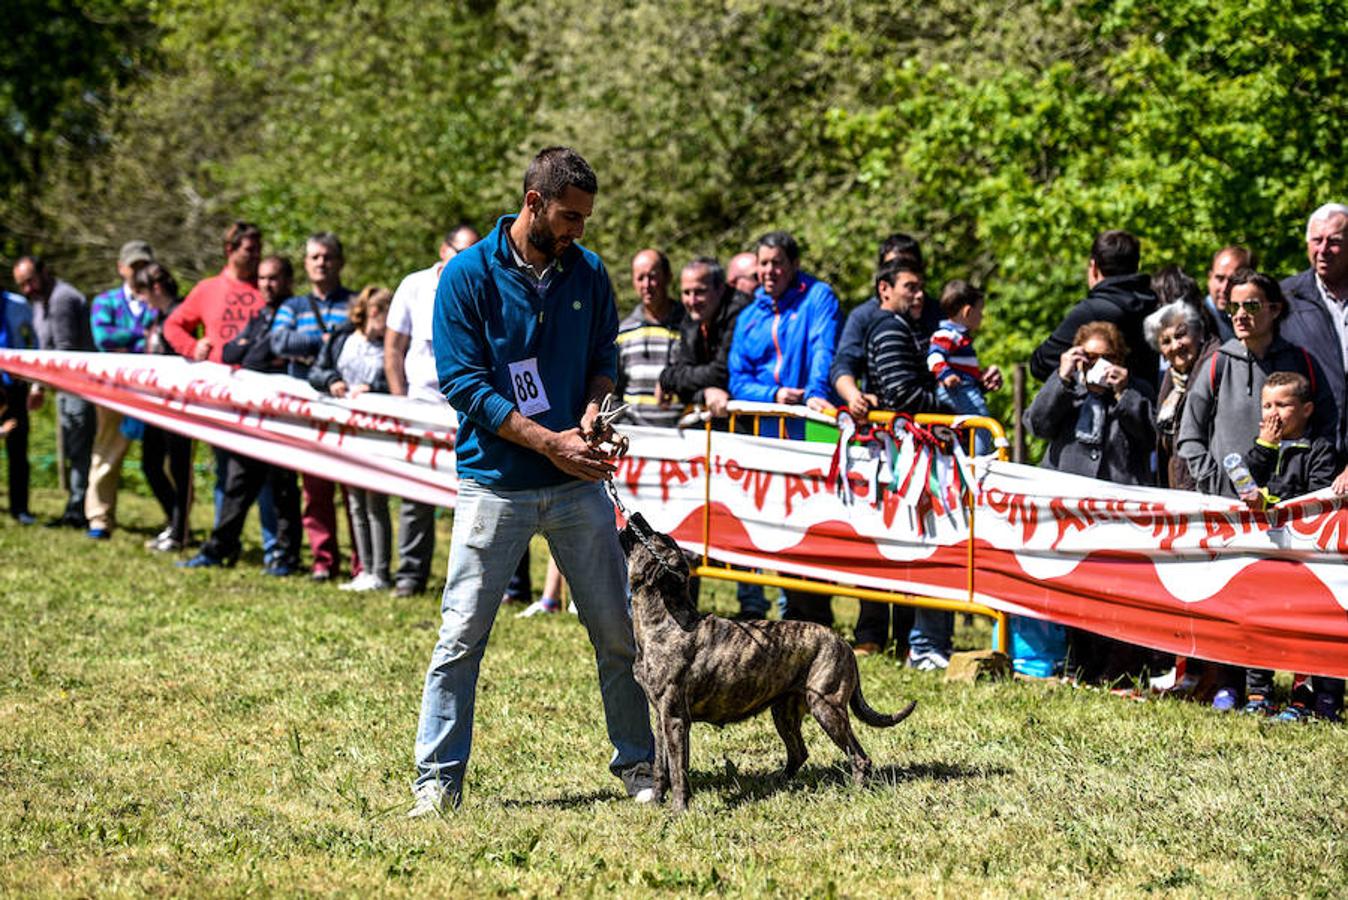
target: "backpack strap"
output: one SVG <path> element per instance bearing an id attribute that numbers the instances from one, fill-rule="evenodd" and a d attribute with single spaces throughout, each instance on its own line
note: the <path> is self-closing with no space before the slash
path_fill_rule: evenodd
<path id="1" fill-rule="evenodd" d="M 1317 391 L 1315 370 L 1312 359 L 1307 350 L 1299 347 L 1305 361 L 1307 378 L 1310 384 L 1310 390 L 1313 398 Z"/>

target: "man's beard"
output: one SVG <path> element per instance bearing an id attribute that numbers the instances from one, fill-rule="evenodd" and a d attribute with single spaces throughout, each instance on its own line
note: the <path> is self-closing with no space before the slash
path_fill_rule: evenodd
<path id="1" fill-rule="evenodd" d="M 556 237 L 541 216 L 535 216 L 530 225 L 527 235 L 527 240 L 530 246 L 542 253 L 550 261 L 556 259 L 558 254 Z"/>

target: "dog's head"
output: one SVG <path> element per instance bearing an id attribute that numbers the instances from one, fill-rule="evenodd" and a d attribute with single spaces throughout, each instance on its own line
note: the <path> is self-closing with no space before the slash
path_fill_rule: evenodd
<path id="1" fill-rule="evenodd" d="M 686 557 L 675 541 L 666 534 L 653 530 L 639 513 L 633 513 L 619 534 L 620 543 L 628 559 L 629 579 L 633 595 L 654 591 L 662 599 L 667 610 L 682 625 L 686 625 L 689 617 L 696 616 L 695 606 L 689 595 L 690 571 Z"/>

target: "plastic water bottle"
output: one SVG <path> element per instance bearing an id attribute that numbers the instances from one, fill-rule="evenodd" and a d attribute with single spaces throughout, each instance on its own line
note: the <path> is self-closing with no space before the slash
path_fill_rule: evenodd
<path id="1" fill-rule="evenodd" d="M 1223 465 L 1238 495 L 1243 498 L 1250 494 L 1258 491 L 1258 487 L 1242 457 L 1239 453 L 1233 452 L 1226 455 L 1223 460 Z"/>

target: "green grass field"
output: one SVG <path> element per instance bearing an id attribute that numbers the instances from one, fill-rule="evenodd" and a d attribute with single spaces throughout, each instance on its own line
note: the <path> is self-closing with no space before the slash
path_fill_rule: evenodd
<path id="1" fill-rule="evenodd" d="M 1327 726 L 1278 726 L 1171 701 L 1134 703 L 1097 691 L 1015 682 L 954 685 L 874 656 L 861 661 L 863 684 L 872 705 L 887 711 L 914 697 L 919 709 L 905 724 L 883 732 L 856 725 L 879 774 L 864 790 L 850 786 L 841 755 L 811 721 L 805 727 L 812 758 L 795 782 L 777 783 L 783 752 L 768 717 L 724 729 L 696 726 L 692 741 L 693 807 L 682 817 L 630 802 L 610 775 L 592 654 L 574 616 L 498 620 L 481 677 L 475 749 L 463 808 L 443 820 L 407 822 L 413 739 L 423 673 L 435 636 L 439 599 L 349 595 L 302 579 L 264 579 L 253 555 L 233 571 L 183 572 L 140 545 L 160 525 L 157 507 L 138 493 L 123 493 L 120 529 L 110 543 L 0 520 L 0 890 L 9 895 L 267 894 L 858 896 L 926 895 L 1343 896 L 1348 890 L 1348 730 Z M 62 495 L 47 487 L 34 496 L 40 518 L 56 514 Z M 721 584 L 703 602 L 728 611 L 732 592 Z M 847 631 L 856 605 L 839 599 L 834 604 Z M 966 646 L 987 641 L 982 628 L 960 633 Z M 437 571 L 443 572 L 449 520 L 444 518 Z"/>

